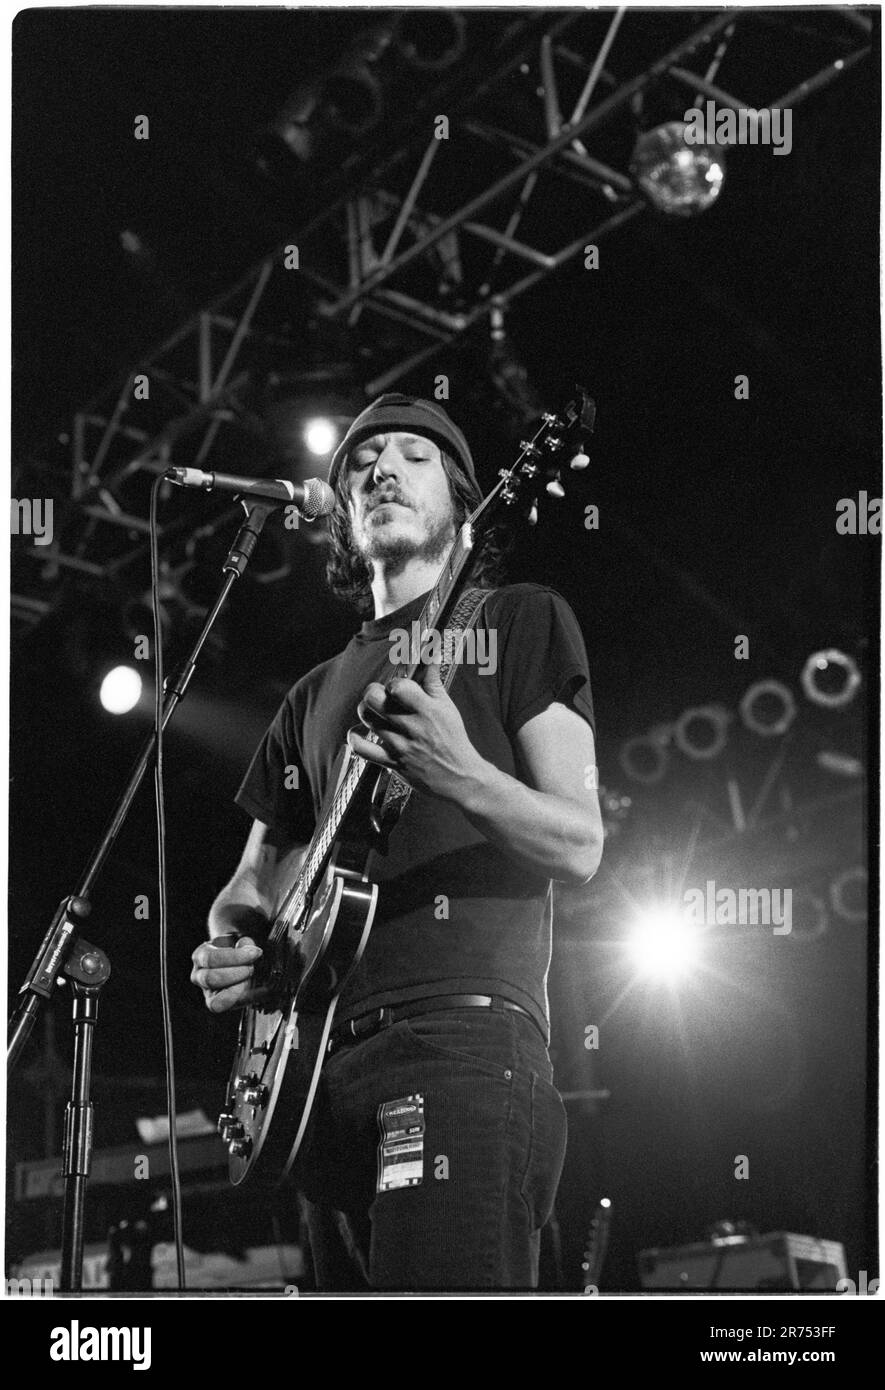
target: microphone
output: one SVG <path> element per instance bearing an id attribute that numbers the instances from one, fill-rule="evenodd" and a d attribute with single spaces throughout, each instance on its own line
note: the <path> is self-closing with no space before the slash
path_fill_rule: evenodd
<path id="1" fill-rule="evenodd" d="M 172 467 L 163 474 L 165 479 L 180 486 L 234 493 L 295 506 L 306 521 L 329 515 L 334 508 L 335 496 L 330 486 L 319 478 L 310 478 L 301 484 L 284 479 L 259 479 L 216 472 L 208 472 L 186 467 Z"/>

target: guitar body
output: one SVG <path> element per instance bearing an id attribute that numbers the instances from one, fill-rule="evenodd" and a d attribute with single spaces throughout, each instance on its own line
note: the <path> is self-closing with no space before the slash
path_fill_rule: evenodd
<path id="1" fill-rule="evenodd" d="M 243 1011 L 225 1111 L 218 1125 L 229 1146 L 229 1177 L 236 1186 L 248 1176 L 279 1182 L 287 1177 L 304 1140 L 340 992 L 365 951 L 377 906 L 378 890 L 354 865 L 365 856 L 365 846 L 343 840 L 338 847 L 310 910 L 264 953 L 272 955 L 256 982 L 255 998 Z"/>

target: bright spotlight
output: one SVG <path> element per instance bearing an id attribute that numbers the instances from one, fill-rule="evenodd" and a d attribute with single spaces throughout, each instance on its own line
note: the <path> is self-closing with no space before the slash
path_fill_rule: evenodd
<path id="1" fill-rule="evenodd" d="M 700 957 L 700 928 L 678 907 L 663 907 L 646 911 L 636 922 L 626 945 L 639 973 L 652 979 L 673 982 L 689 973 Z"/>
<path id="2" fill-rule="evenodd" d="M 100 688 L 100 700 L 102 705 L 108 712 L 118 715 L 128 713 L 137 704 L 142 692 L 142 680 L 140 674 L 130 666 L 122 665 L 114 668 L 105 675 Z"/>
<path id="3" fill-rule="evenodd" d="M 304 428 L 303 435 L 306 446 L 311 453 L 318 456 L 327 456 L 332 453 L 338 441 L 338 432 L 332 421 L 326 418 L 318 417 L 308 421 Z"/>

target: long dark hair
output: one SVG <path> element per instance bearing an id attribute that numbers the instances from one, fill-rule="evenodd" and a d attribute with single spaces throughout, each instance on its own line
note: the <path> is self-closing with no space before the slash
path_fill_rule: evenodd
<path id="1" fill-rule="evenodd" d="M 371 615 L 374 610 L 371 590 L 372 566 L 354 548 L 348 511 L 349 493 L 349 471 L 346 459 L 338 472 L 335 487 L 335 506 L 329 518 L 330 545 L 327 562 L 327 580 L 332 591 L 354 605 L 362 615 Z M 492 526 L 479 545 L 471 576 L 472 582 L 479 587 L 493 587 L 501 581 L 507 545 L 503 532 Z M 482 500 L 482 492 L 447 453 L 440 452 L 453 506 L 455 524 L 458 528 Z"/>

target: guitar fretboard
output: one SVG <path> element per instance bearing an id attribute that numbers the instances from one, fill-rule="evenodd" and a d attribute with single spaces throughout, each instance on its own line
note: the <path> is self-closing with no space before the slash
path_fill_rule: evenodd
<path id="1" fill-rule="evenodd" d="M 344 752 L 348 761 L 333 799 L 315 832 L 296 882 L 284 900 L 270 938 L 277 940 L 302 917 L 325 869 L 335 841 L 365 775 L 377 767 L 349 750 Z M 425 601 L 419 620 L 422 647 L 429 633 L 440 623 L 444 625 L 456 602 L 461 579 L 473 551 L 473 518 L 462 526 L 447 554 L 437 580 Z M 421 665 L 420 652 L 414 662 L 398 664 L 391 678 L 410 678 Z M 374 734 L 367 732 L 365 736 L 372 742 L 379 742 Z"/>

